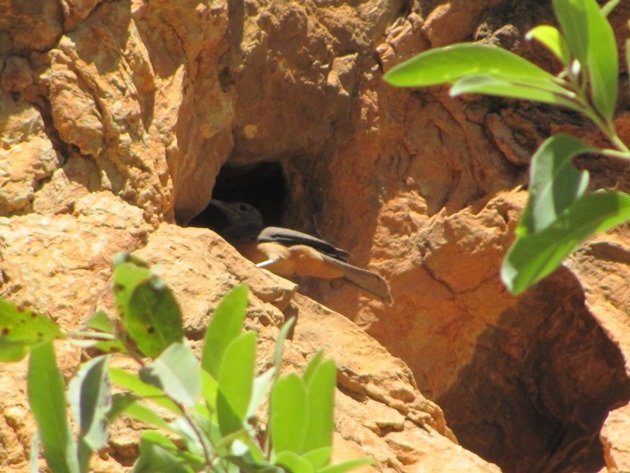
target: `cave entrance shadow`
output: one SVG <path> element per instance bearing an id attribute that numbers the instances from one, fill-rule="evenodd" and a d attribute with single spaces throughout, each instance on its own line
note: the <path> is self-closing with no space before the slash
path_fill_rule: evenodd
<path id="1" fill-rule="evenodd" d="M 497 464 L 507 473 L 596 472 L 605 465 L 599 433 L 609 411 L 630 401 L 630 381 L 627 377 L 623 355 L 590 314 L 585 304 L 583 289 L 568 269 L 562 268 L 552 276 L 529 291 L 512 307 L 504 312 L 495 325 L 487 329 L 478 339 L 476 350 L 469 364 L 461 371 L 455 384 L 436 401 L 443 408 L 449 425 L 464 447 Z"/>

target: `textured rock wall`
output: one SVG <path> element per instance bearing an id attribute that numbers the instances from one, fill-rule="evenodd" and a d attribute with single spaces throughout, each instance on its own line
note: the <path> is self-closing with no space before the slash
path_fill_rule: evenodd
<path id="1" fill-rule="evenodd" d="M 455 1 L 228 0 L 0 1 L 0 295 L 47 312 L 71 329 L 97 307 L 111 307 L 110 259 L 116 252 L 138 250 L 174 288 L 184 307 L 189 337 L 195 342 L 219 296 L 237 282 L 249 282 L 254 292 L 250 324 L 262 334 L 261 353 L 267 353 L 278 327 L 287 316 L 299 314 L 288 363 L 298 368 L 317 347 L 325 347 L 340 363 L 337 428 L 339 456 L 373 455 L 382 471 L 496 471 L 495 467 L 453 443 L 448 424 L 463 445 L 508 471 L 595 471 L 605 465 L 612 471 L 628 463 L 621 433 L 628 428 L 630 321 L 628 231 L 624 228 L 586 244 L 557 274 L 520 298 L 508 296 L 498 278 L 498 269 L 526 195 L 518 186 L 525 183 L 529 155 L 550 132 L 565 128 L 593 140 L 593 130 L 573 115 L 526 104 L 478 97 L 450 100 L 443 89 L 413 91 L 392 89 L 381 81 L 382 73 L 410 54 L 468 39 L 500 45 L 544 65 L 550 64 L 543 52 L 521 39 L 529 27 L 551 19 L 548 2 L 495 0 Z M 178 228 L 205 208 L 221 165 L 246 166 L 266 161 L 279 163 L 286 182 L 282 223 L 317 234 L 353 252 L 353 262 L 378 270 L 389 280 L 395 302 L 387 307 L 346 285 L 300 280 L 300 291 L 351 319 L 354 323 L 296 293 L 296 285 L 254 269 L 209 230 Z M 17 382 L 1 387 L 0 462 L 3 471 L 24 471 L 32 427 L 23 392 L 23 364 L 5 368 Z M 98 468 L 108 472 L 128 467 L 134 452 L 137 426 L 123 424 Z M 627 189 L 630 177 L 627 167 L 589 160 L 596 183 Z M 628 6 L 622 3 L 612 18 L 619 40 L 627 36 Z M 618 122 L 626 142 L 630 142 L 630 121 L 621 109 Z M 62 359 L 69 376 L 79 354 L 70 350 Z"/>

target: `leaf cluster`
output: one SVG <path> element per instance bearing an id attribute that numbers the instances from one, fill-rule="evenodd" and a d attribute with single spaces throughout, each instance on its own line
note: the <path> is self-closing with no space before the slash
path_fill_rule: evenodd
<path id="1" fill-rule="evenodd" d="M 110 423 L 121 416 L 136 419 L 151 427 L 141 434 L 138 458 L 133 469 L 134 473 L 250 472 L 343 473 L 371 461 L 363 459 L 331 465 L 336 368 L 333 360 L 324 360 L 321 352 L 313 357 L 303 373 L 280 375 L 283 346 L 293 320 L 286 323 L 280 330 L 273 359 L 266 370 L 257 376 L 255 369 L 257 334 L 243 329 L 247 313 L 248 287 L 236 286 L 220 302 L 205 332 L 200 360 L 195 356 L 183 337 L 182 314 L 171 289 L 139 259 L 127 254 L 116 257 L 113 276 L 116 307 L 120 316 L 117 320 L 98 310 L 79 331 L 67 333 L 45 316 L 0 299 L 0 361 L 16 361 L 30 353 L 27 378 L 29 402 L 38 427 L 31 450 L 31 469 L 36 472 L 40 447 L 51 473 L 81 473 L 89 471 L 90 455 L 108 445 Z M 67 387 L 56 361 L 55 338 L 97 350 L 101 353 L 81 366 Z M 120 369 L 111 363 L 112 357 L 123 355 L 136 361 L 137 370 Z M 78 436 L 74 437 L 68 406 L 72 413 Z"/>
<path id="2" fill-rule="evenodd" d="M 553 135 L 541 145 L 532 158 L 529 185 L 529 200 L 516 230 L 516 239 L 503 261 L 501 276 L 509 291 L 518 294 L 554 271 L 566 256 L 588 237 L 630 220 L 630 195 L 623 192 L 608 190 L 587 193 L 588 173 L 577 171 L 571 158 L 584 153 L 595 153 L 617 158 L 630 159 L 630 151 L 617 135 L 613 121 L 618 92 L 618 55 L 615 37 L 607 16 L 620 1 L 612 0 L 600 8 L 595 0 L 553 0 L 553 7 L 559 26 L 541 25 L 531 30 L 526 37 L 538 41 L 552 53 L 562 66 L 562 71 L 556 76 L 512 53 L 497 47 L 465 43 L 430 50 L 412 58 L 389 71 L 384 78 L 390 84 L 401 87 L 423 87 L 441 84 L 452 84 L 450 95 L 476 93 L 535 101 L 567 108 L 584 115 L 594 123 L 609 141 L 613 148 L 596 148 L 566 134 Z M 630 48 L 626 48 L 627 60 L 630 66 Z"/>

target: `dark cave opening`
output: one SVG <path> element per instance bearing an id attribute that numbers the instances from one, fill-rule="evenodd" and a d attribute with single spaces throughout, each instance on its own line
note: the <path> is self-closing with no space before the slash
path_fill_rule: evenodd
<path id="1" fill-rule="evenodd" d="M 243 166 L 226 165 L 222 167 L 216 179 L 212 195 L 213 199 L 231 202 L 235 201 L 248 203 L 256 207 L 262 213 L 265 225 L 279 225 L 283 214 L 286 194 L 286 182 L 281 164 L 275 161 Z M 224 222 L 224 217 L 213 205 L 209 205 L 190 222 L 189 226 L 220 229 Z"/>

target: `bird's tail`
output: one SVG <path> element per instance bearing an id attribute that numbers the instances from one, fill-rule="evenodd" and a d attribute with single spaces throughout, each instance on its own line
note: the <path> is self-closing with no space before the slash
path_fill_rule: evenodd
<path id="1" fill-rule="evenodd" d="M 344 273 L 343 278 L 349 282 L 375 295 L 384 302 L 388 304 L 392 304 L 392 298 L 390 292 L 388 283 L 378 274 L 352 265 L 323 254 L 325 261 L 341 269 Z"/>

